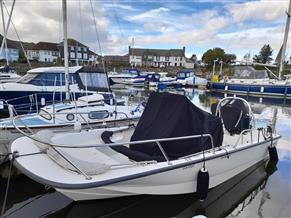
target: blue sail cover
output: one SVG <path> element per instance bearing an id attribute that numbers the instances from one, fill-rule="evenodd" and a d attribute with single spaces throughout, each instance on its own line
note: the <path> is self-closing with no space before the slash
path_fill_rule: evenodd
<path id="1" fill-rule="evenodd" d="M 166 138 L 185 136 L 204 134 L 211 134 L 213 137 L 215 146 L 221 146 L 223 139 L 223 126 L 220 118 L 209 113 L 197 107 L 186 97 L 181 95 L 166 93 L 157 93 L 153 92 L 150 96 L 145 109 L 132 136 L 131 141 Z M 163 148 L 170 159 L 174 159 L 202 151 L 204 149 L 210 149 L 212 145 L 210 139 L 205 137 L 203 138 L 191 139 L 176 141 L 160 142 Z M 156 143 L 148 143 L 146 144 L 136 144 L 130 145 L 130 150 L 145 154 L 148 157 L 144 160 L 154 159 L 160 161 L 164 160 L 163 156 Z"/>

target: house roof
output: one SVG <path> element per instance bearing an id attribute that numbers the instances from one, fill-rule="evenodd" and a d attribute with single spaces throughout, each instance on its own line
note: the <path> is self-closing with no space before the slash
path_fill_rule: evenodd
<path id="1" fill-rule="evenodd" d="M 129 56 L 127 55 L 122 56 L 114 55 L 107 55 L 109 56 L 104 56 L 104 60 L 107 61 L 117 61 L 121 62 L 120 61 L 124 62 L 128 62 L 129 58 Z"/>
<path id="2" fill-rule="evenodd" d="M 68 38 L 68 46 L 76 46 L 77 45 L 79 47 L 84 47 L 88 48 L 89 47 L 76 40 L 72 38 Z M 63 41 L 59 43 L 58 46 L 63 46 Z"/>
<path id="3" fill-rule="evenodd" d="M 181 57 L 185 56 L 185 47 L 182 49 L 154 49 L 136 48 L 130 48 L 129 46 L 129 52 L 130 56 L 131 54 L 139 56 L 147 55 L 160 56 L 183 56 Z"/>
<path id="4" fill-rule="evenodd" d="M 8 48 L 12 48 L 20 50 L 22 50 L 21 46 L 19 41 L 13 40 L 11 40 L 7 38 L 7 46 Z M 27 50 L 34 46 L 35 44 L 36 43 L 26 42 L 22 42 L 22 44 L 25 50 Z M 4 37 L 2 37 L 4 36 L 0 34 L 0 44 L 2 44 L 2 41 Z"/>
<path id="5" fill-rule="evenodd" d="M 89 55 L 99 55 L 94 52 L 90 50 L 88 52 Z"/>
<path id="6" fill-rule="evenodd" d="M 34 50 L 41 50 L 54 51 L 58 51 L 57 43 L 45 42 L 38 42 L 38 43 L 34 45 L 31 49 Z"/>

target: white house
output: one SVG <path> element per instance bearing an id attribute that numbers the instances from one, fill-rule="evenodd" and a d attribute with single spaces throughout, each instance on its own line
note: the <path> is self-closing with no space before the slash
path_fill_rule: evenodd
<path id="1" fill-rule="evenodd" d="M 98 55 L 94 52 L 90 50 L 89 50 L 88 54 L 89 58 L 89 64 L 92 65 L 98 65 L 99 64 L 98 59 Z"/>
<path id="2" fill-rule="evenodd" d="M 55 63 L 60 55 L 60 53 L 57 46 L 59 45 L 57 43 L 43 42 L 38 42 L 38 43 L 34 45 L 31 49 L 27 50 L 27 55 L 29 60 L 34 60 L 40 62 L 44 62 Z"/>
<path id="3" fill-rule="evenodd" d="M 129 61 L 130 65 L 137 67 L 139 66 L 156 67 L 167 67 L 169 66 L 174 67 L 176 66 L 188 68 L 193 68 L 194 66 L 194 62 L 190 61 L 185 56 L 185 47 L 182 48 L 184 49 L 153 49 L 135 48 L 131 48 L 129 45 Z"/>

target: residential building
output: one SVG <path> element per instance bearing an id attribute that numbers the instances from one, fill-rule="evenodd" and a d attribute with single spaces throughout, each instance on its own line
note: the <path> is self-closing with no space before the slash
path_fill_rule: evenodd
<path id="1" fill-rule="evenodd" d="M 8 62 L 13 62 L 18 61 L 19 57 L 19 50 L 17 46 L 16 47 L 16 43 L 20 43 L 19 42 L 8 39 L 7 40 L 7 54 Z M 4 48 L 1 53 L 1 50 L 0 53 L 0 59 L 3 60 L 5 59 L 6 61 L 6 54 L 5 45 Z M 4 37 L 0 34 L 0 47 L 2 43 L 2 41 Z"/>
<path id="2" fill-rule="evenodd" d="M 94 65 L 94 66 L 99 64 L 98 57 L 98 55 L 94 52 L 90 50 L 89 51 L 88 53 L 89 57 L 89 63 L 90 65 Z"/>
<path id="3" fill-rule="evenodd" d="M 28 50 L 27 51 L 27 55 L 29 60 L 33 60 L 35 61 L 42 62 L 55 63 L 60 54 L 59 50 L 58 49 L 58 45 L 57 43 L 45 42 L 38 42 L 38 43 Z"/>
<path id="4" fill-rule="evenodd" d="M 129 56 L 127 55 L 120 56 L 116 55 L 107 55 L 109 56 L 104 56 L 104 61 L 106 66 L 128 66 L 129 64 L 128 59 L 129 61 Z"/>
<path id="5" fill-rule="evenodd" d="M 74 65 L 80 64 L 81 65 L 85 64 L 89 64 L 89 47 L 85 45 L 74 39 L 70 38 L 68 40 L 68 48 L 69 58 L 69 62 Z M 63 42 L 62 42 L 58 44 L 58 46 L 62 60 L 64 57 Z"/>
<path id="6" fill-rule="evenodd" d="M 137 67 L 139 66 L 152 67 L 178 67 L 193 68 L 194 66 L 194 62 L 188 60 L 185 56 L 185 47 L 182 48 L 184 49 L 153 49 L 135 48 L 131 48 L 129 45 L 129 61 L 130 65 Z"/>

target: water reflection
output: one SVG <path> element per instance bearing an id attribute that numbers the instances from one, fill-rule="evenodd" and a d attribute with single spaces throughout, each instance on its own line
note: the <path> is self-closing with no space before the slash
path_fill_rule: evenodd
<path id="1" fill-rule="evenodd" d="M 22 175 L 18 176 L 12 178 L 4 217 L 120 217 L 192 217 L 198 214 L 204 214 L 208 217 L 241 217 L 290 217 L 289 205 L 290 203 L 290 166 L 291 162 L 289 146 L 291 138 L 291 125 L 290 121 L 291 115 L 291 107 L 274 105 L 269 104 L 265 105 L 255 101 L 251 101 L 251 106 L 255 114 L 257 125 L 275 123 L 277 131 L 283 138 L 279 143 L 279 151 L 280 160 L 277 166 L 273 163 L 260 162 L 254 166 L 210 191 L 207 199 L 203 202 L 198 201 L 195 194 L 168 196 L 138 196 L 104 200 L 82 202 L 80 203 L 73 202 L 63 195 L 50 189 L 46 191 L 45 187 L 33 181 Z M 209 92 L 193 89 L 170 90 L 170 91 L 184 95 L 188 97 L 197 105 L 210 112 L 210 105 L 224 96 L 216 96 Z M 132 103 L 146 101 L 149 95 L 152 90 L 143 90 L 138 88 L 126 89 L 120 87 L 114 90 L 115 95 L 119 97 L 124 96 Z M 4 197 L 6 182 L 6 178 L 0 178 L 0 206 Z M 1 175 L 5 177 L 6 165 L 0 167 Z"/>

